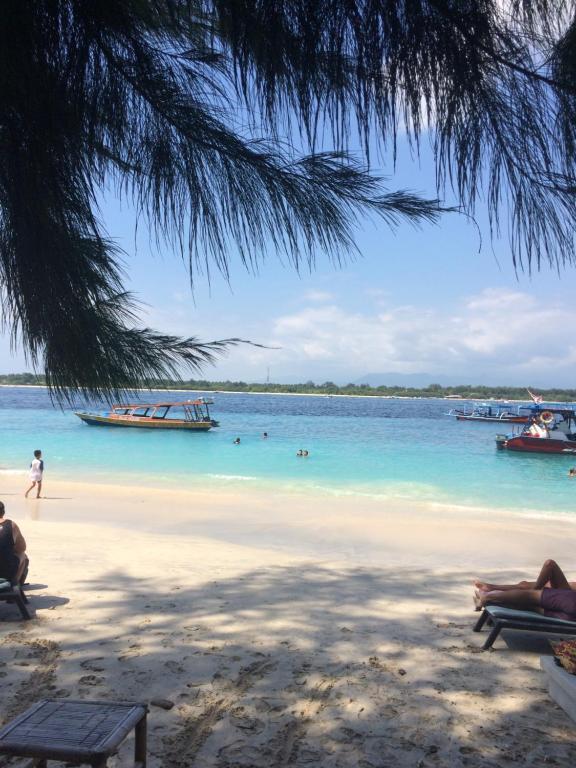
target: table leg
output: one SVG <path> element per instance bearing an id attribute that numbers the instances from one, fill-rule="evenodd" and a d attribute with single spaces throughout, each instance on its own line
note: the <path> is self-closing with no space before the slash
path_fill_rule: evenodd
<path id="1" fill-rule="evenodd" d="M 142 718 L 135 727 L 135 763 L 144 768 L 146 768 L 147 760 L 147 716 L 145 712 Z"/>

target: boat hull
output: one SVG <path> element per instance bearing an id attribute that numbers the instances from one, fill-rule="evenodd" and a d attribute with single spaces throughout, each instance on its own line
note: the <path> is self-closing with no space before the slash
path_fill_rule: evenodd
<path id="1" fill-rule="evenodd" d="M 209 431 L 215 424 L 211 421 L 200 421 L 196 422 L 177 419 L 153 419 L 145 417 L 129 416 L 108 416 L 93 414 L 76 413 L 76 415 L 85 423 L 91 426 L 111 426 L 116 427 L 165 430 Z"/>
<path id="2" fill-rule="evenodd" d="M 497 438 L 497 444 L 499 448 L 512 451 L 570 455 L 571 454 L 576 454 L 576 441 L 559 440 L 548 438 L 539 438 L 526 435 L 520 435 L 515 437 L 507 438 L 501 436 Z"/>
<path id="3" fill-rule="evenodd" d="M 501 422 L 509 423 L 528 424 L 530 417 L 517 416 L 505 417 L 480 416 L 466 415 L 460 414 L 462 415 L 456 415 L 456 420 L 473 421 L 486 422 L 503 423 Z"/>

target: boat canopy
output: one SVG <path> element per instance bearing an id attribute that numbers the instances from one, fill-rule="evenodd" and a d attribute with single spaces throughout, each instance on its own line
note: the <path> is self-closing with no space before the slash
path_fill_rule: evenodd
<path id="1" fill-rule="evenodd" d="M 116 404 L 111 407 L 114 409 L 126 409 L 141 408 L 180 407 L 194 405 L 199 406 L 212 404 L 215 402 L 211 399 L 197 398 L 199 399 L 176 402 L 168 402 L 152 403 Z"/>

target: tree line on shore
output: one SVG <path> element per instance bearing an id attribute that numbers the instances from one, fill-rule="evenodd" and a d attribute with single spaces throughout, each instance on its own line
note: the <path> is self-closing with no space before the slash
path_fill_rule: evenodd
<path id="1" fill-rule="evenodd" d="M 202 379 L 177 380 L 167 379 L 150 380 L 147 385 L 151 389 L 173 389 L 210 392 L 236 392 L 292 394 L 370 396 L 405 397 L 435 397 L 460 396 L 464 399 L 484 400 L 488 399 L 509 400 L 529 400 L 526 387 L 517 387 L 470 385 L 444 386 L 434 384 L 421 388 L 415 388 L 399 386 L 375 386 L 351 383 L 341 386 L 329 381 L 318 383 L 311 381 L 296 384 L 262 383 L 249 383 L 242 381 L 210 381 Z M 16 386 L 46 386 L 45 376 L 30 373 L 0 375 L 0 384 Z M 567 389 L 553 388 L 538 391 L 545 402 L 576 402 L 576 389 Z"/>

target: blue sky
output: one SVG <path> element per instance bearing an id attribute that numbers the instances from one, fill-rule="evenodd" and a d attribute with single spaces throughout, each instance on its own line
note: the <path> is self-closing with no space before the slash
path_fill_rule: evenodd
<path id="1" fill-rule="evenodd" d="M 423 372 L 452 379 L 453 383 L 482 383 L 574 387 L 576 310 L 573 304 L 575 269 L 566 269 L 559 275 L 547 266 L 532 276 L 515 273 L 506 239 L 491 244 L 484 211 L 479 208 L 477 218 L 484 232 L 481 251 L 477 228 L 463 216 L 445 215 L 437 225 L 425 225 L 418 230 L 405 223 L 392 233 L 382 222 L 362 221 L 357 231 L 358 255 L 338 270 L 320 255 L 314 272 L 298 275 L 271 254 L 257 276 L 247 274 L 236 261 L 232 267 L 230 285 L 215 272 L 209 284 L 205 276 L 196 276 L 194 296 L 190 290 L 187 268 L 179 256 L 152 245 L 141 224 L 135 239 L 133 211 L 108 195 L 101 211 L 110 236 L 126 251 L 127 286 L 144 304 L 141 321 L 158 330 L 207 340 L 239 336 L 279 349 L 234 348 L 203 376 L 207 378 L 264 381 L 269 371 L 271 381 L 353 381 L 367 374 L 383 372 L 412 373 Z M 389 176 L 389 188 L 409 188 L 430 197 L 436 196 L 431 159 L 413 162 L 404 147 L 395 176 L 386 167 L 380 171 Z M 11 354 L 7 336 L 0 337 L 0 373 L 30 370 L 21 352 Z"/>

